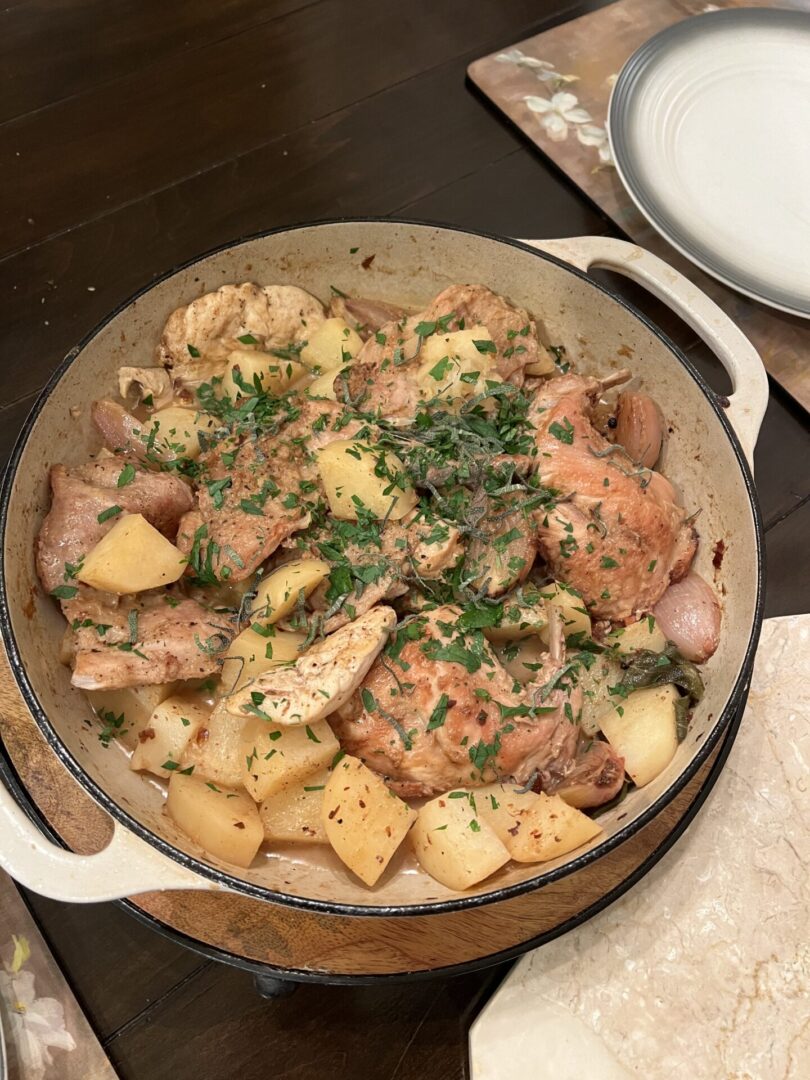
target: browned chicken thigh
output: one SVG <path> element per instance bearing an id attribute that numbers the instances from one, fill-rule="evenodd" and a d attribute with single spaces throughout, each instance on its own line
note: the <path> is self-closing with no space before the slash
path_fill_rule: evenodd
<path id="1" fill-rule="evenodd" d="M 579 590 L 594 616 L 621 622 L 652 609 L 669 584 L 686 574 L 696 549 L 696 536 L 667 479 L 647 467 L 638 467 L 621 448 L 608 442 L 594 428 L 589 417 L 604 384 L 592 378 L 571 375 L 549 380 L 539 388 L 532 402 L 531 418 L 536 428 L 537 461 L 541 483 L 557 492 L 556 509 L 536 513 L 540 550 L 552 575 Z"/>
<path id="2" fill-rule="evenodd" d="M 404 797 L 427 796 L 459 785 L 478 786 L 499 778 L 542 785 L 544 775 L 553 778 L 553 790 L 564 791 L 566 776 L 577 768 L 580 732 L 574 721 L 580 698 L 574 679 L 567 678 L 560 654 L 551 655 L 533 683 L 523 688 L 503 668 L 480 630 L 466 630 L 460 609 L 445 605 L 404 625 L 368 673 L 358 694 L 330 721 L 343 747 L 385 777 L 391 788 Z M 623 776 L 622 761 L 612 754 L 614 769 L 594 776 L 594 798 L 579 805 L 597 805 L 612 797 Z"/>

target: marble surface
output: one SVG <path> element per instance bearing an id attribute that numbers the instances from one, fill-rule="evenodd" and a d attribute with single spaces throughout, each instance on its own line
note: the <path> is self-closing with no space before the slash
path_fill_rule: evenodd
<path id="1" fill-rule="evenodd" d="M 810 615 L 765 621 L 749 700 L 738 738 L 712 794 L 685 835 L 637 887 L 582 928 L 522 958 L 474 1025 L 470 1037 L 472 1080 L 629 1080 L 638 1076 L 659 1080 L 800 1080 L 810 1077 L 810 687 Z"/>

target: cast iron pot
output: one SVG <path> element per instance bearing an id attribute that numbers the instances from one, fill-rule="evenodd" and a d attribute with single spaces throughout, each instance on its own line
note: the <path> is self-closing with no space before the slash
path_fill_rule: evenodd
<path id="1" fill-rule="evenodd" d="M 744 703 L 761 622 L 762 534 L 749 462 L 767 401 L 767 380 L 759 358 L 749 342 L 713 302 L 667 264 L 629 243 L 598 237 L 542 242 L 520 242 L 426 224 L 381 220 L 328 222 L 272 232 L 221 248 L 163 277 L 126 302 L 69 354 L 39 398 L 22 431 L 2 485 L 0 625 L 13 676 L 26 703 L 50 746 L 75 779 L 116 821 L 112 842 L 103 851 L 87 857 L 63 850 L 42 836 L 0 784 L 0 865 L 33 891 L 68 901 L 93 902 L 164 889 L 225 890 L 263 902 L 270 920 L 298 925 L 303 914 L 371 924 L 387 919 L 401 926 L 412 915 L 442 935 L 442 922 L 463 911 L 505 910 L 505 901 L 542 888 L 603 859 L 659 814 L 695 775 Z M 588 847 L 544 865 L 514 866 L 462 894 L 447 890 L 408 864 L 369 891 L 325 851 L 305 860 L 273 852 L 245 871 L 208 858 L 165 815 L 161 790 L 129 770 L 126 756 L 116 747 L 102 747 L 84 695 L 70 687 L 69 672 L 56 661 L 65 624 L 53 601 L 42 592 L 34 568 L 34 539 L 49 505 L 48 472 L 53 463 L 79 464 L 98 448 L 87 408 L 93 399 L 116 392 L 119 365 L 149 366 L 164 319 L 178 306 L 227 282 L 297 283 L 326 301 L 333 283 L 346 292 L 389 300 L 417 308 L 450 283 L 481 281 L 542 318 L 554 343 L 562 344 L 577 371 L 601 373 L 626 366 L 663 407 L 670 429 L 661 466 L 699 516 L 701 543 L 695 568 L 715 584 L 724 611 L 721 644 L 706 668 L 707 693 L 673 762 L 656 780 L 601 817 L 605 832 Z M 712 348 L 731 376 L 732 397 L 720 401 L 681 354 L 653 325 L 586 275 L 591 266 L 609 267 L 639 282 L 677 311 Z M 322 969 L 358 973 L 385 969 L 385 961 L 326 959 Z M 721 568 L 712 568 L 713 547 L 721 539 L 726 546 Z M 454 958 L 451 946 L 432 965 L 441 968 Z M 466 963 L 476 954 L 467 941 L 458 958 Z"/>

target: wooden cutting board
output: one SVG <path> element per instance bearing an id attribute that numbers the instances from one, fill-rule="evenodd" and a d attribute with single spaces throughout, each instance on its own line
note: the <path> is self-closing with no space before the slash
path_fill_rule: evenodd
<path id="1" fill-rule="evenodd" d="M 758 350 L 771 377 L 806 408 L 810 410 L 810 321 L 777 311 L 735 292 L 708 276 L 672 248 L 636 209 L 610 162 L 605 129 L 609 92 L 627 58 L 652 35 L 690 16 L 727 7 L 785 7 L 810 12 L 810 0 L 719 0 L 711 5 L 695 0 L 621 0 L 478 60 L 468 67 L 469 77 L 624 233 L 674 266 L 708 294 L 738 324 Z M 525 97 L 544 99 L 543 112 L 531 111 Z"/>
<path id="2" fill-rule="evenodd" d="M 222 892 L 150 892 L 130 899 L 126 904 L 192 946 L 197 944 L 223 960 L 308 978 L 415 974 L 505 959 L 561 932 L 591 914 L 647 870 L 680 832 L 685 819 L 715 778 L 711 767 L 735 737 L 736 725 L 732 724 L 730 733 L 680 795 L 648 825 L 614 851 L 589 866 L 539 890 L 480 908 L 431 916 L 355 918 L 312 913 Z M 22 787 L 47 824 L 71 850 L 86 854 L 101 850 L 111 837 L 112 820 L 81 788 L 51 750 L 26 707 L 11 674 L 4 653 L 0 649 L 0 734 L 7 756 Z"/>

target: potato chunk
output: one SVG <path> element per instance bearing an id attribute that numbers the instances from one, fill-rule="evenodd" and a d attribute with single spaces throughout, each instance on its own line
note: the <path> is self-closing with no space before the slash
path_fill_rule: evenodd
<path id="1" fill-rule="evenodd" d="M 172 695 L 156 707 L 148 723 L 139 736 L 139 740 L 130 760 L 130 766 L 133 770 L 146 771 L 165 778 L 179 768 L 182 756 L 189 742 L 208 718 L 211 709 L 195 693 Z"/>
<path id="2" fill-rule="evenodd" d="M 541 587 L 540 593 L 548 606 L 553 605 L 559 609 L 563 619 L 565 638 L 580 632 L 589 638 L 592 633 L 591 620 L 582 597 L 566 584 L 556 582 Z M 549 629 L 547 625 L 539 629 L 540 638 L 547 644 L 549 643 Z"/>
<path id="3" fill-rule="evenodd" d="M 499 660 L 509 674 L 520 683 L 525 684 L 535 680 L 542 665 L 549 657 L 549 653 L 538 637 L 534 636 L 514 641 L 503 641 L 497 640 L 493 642 L 493 648 Z"/>
<path id="4" fill-rule="evenodd" d="M 308 725 L 292 727 L 279 727 L 258 718 L 249 718 L 243 728 L 241 742 L 241 783 L 258 803 L 289 785 L 294 785 L 330 763 L 339 750 L 339 745 L 328 723 L 324 720 Z"/>
<path id="5" fill-rule="evenodd" d="M 313 380 L 305 389 L 305 393 L 308 397 L 315 398 L 321 398 L 333 401 L 338 401 L 337 392 L 335 386 L 335 381 L 339 369 L 333 369 L 323 373 Z"/>
<path id="6" fill-rule="evenodd" d="M 485 879 L 509 861 L 509 852 L 490 823 L 477 813 L 477 793 L 472 800 L 468 791 L 453 791 L 434 799 L 419 810 L 418 819 L 412 831 L 412 844 L 421 866 L 434 878 L 451 889 L 463 890 Z"/>
<path id="7" fill-rule="evenodd" d="M 196 777 L 174 773 L 170 779 L 166 807 L 169 816 L 193 841 L 215 858 L 246 868 L 250 866 L 263 839 L 263 829 L 257 806 L 246 794 L 228 789 Z"/>
<path id="8" fill-rule="evenodd" d="M 444 334 L 435 334 L 425 339 L 421 347 L 419 358 L 421 363 L 416 376 L 423 397 L 430 399 L 437 397 L 451 404 L 459 404 L 465 399 L 485 391 L 488 383 L 502 381 L 495 368 L 496 350 L 486 326 L 478 325 L 471 328 Z"/>
<path id="9" fill-rule="evenodd" d="M 478 815 L 490 824 L 503 844 L 510 850 L 510 842 L 514 840 L 535 805 L 539 800 L 539 795 L 532 791 L 520 791 L 515 783 L 504 782 L 486 785 L 475 789 L 471 792 Z"/>
<path id="10" fill-rule="evenodd" d="M 625 626 L 615 629 L 605 638 L 605 643 L 611 646 L 621 655 L 626 655 L 642 649 L 654 652 L 663 652 L 667 644 L 666 637 L 658 627 L 653 617 L 649 616 Z"/>
<path id="11" fill-rule="evenodd" d="M 309 368 L 318 372 L 334 371 L 350 363 L 356 356 L 363 344 L 358 334 L 343 319 L 335 317 L 326 319 L 314 332 L 301 352 L 301 359 Z"/>
<path id="12" fill-rule="evenodd" d="M 304 634 L 273 629 L 266 636 L 249 626 L 233 639 L 224 657 L 221 673 L 222 690 L 227 694 L 234 693 L 263 672 L 280 663 L 294 662 L 302 655 L 300 648 L 306 638 Z"/>
<path id="13" fill-rule="evenodd" d="M 512 817 L 514 823 L 502 833 L 502 838 L 512 859 L 519 862 L 545 862 L 573 851 L 598 835 L 602 830 L 599 824 L 579 810 L 569 805 L 559 796 L 540 793 L 525 807 L 521 796 L 509 795 L 505 796 L 499 829 L 507 816 Z M 486 818 L 489 812 L 484 801 L 479 812 Z"/>
<path id="14" fill-rule="evenodd" d="M 503 601 L 503 611 L 497 625 L 486 627 L 483 634 L 491 641 L 516 640 L 537 635 L 548 624 L 548 614 L 544 594 L 548 592 L 548 588 L 541 590 L 532 585 L 526 585 L 520 592 L 520 599 L 508 598 Z"/>
<path id="15" fill-rule="evenodd" d="M 138 742 L 138 736 L 147 725 L 155 709 L 177 690 L 178 683 L 166 683 L 112 690 L 86 691 L 86 696 L 105 727 L 105 731 L 119 740 L 127 749 L 134 750 Z"/>
<path id="16" fill-rule="evenodd" d="M 322 820 L 329 842 L 342 862 L 367 885 L 374 886 L 417 817 L 416 812 L 394 794 L 377 774 L 371 771 L 357 758 L 345 755 L 335 767 L 326 785 L 322 807 Z"/>
<path id="17" fill-rule="evenodd" d="M 306 597 L 330 574 L 330 565 L 323 560 L 315 558 L 302 558 L 285 563 L 269 574 L 259 585 L 255 599 L 251 606 L 251 615 L 254 620 L 267 625 L 272 624 L 289 615 L 295 608 L 298 603 L 300 594 Z"/>
<path id="18" fill-rule="evenodd" d="M 363 507 L 379 519 L 400 520 L 416 506 L 418 499 L 401 461 L 395 454 L 375 449 L 367 444 L 354 440 L 335 440 L 317 452 L 319 470 L 333 516 L 343 520 L 358 520 L 358 511 Z"/>
<path id="19" fill-rule="evenodd" d="M 265 840 L 272 844 L 297 842 L 311 844 L 327 844 L 328 839 L 322 818 L 322 807 L 325 787 L 330 774 L 326 768 L 303 780 L 302 784 L 285 788 L 263 800 L 259 810 L 264 830 Z"/>
<path id="20" fill-rule="evenodd" d="M 184 458 L 196 459 L 202 450 L 200 435 L 209 434 L 217 428 L 219 422 L 211 415 L 194 409 L 177 406 L 170 406 L 152 414 L 144 426 L 142 434 L 153 456 L 164 462 Z"/>
<path id="21" fill-rule="evenodd" d="M 221 703 L 210 714 L 188 741 L 180 759 L 182 769 L 190 769 L 199 778 L 232 787 L 240 787 L 242 780 L 243 765 L 242 748 L 242 734 L 247 720 L 228 714 Z"/>
<path id="22" fill-rule="evenodd" d="M 262 391 L 274 394 L 282 394 L 309 374 L 308 368 L 297 360 L 277 357 L 269 353 L 246 348 L 234 350 L 229 354 L 222 382 L 217 387 L 217 396 L 222 397 L 227 396 L 234 399 L 238 397 L 249 397 L 256 393 L 256 379 Z"/>
<path id="23" fill-rule="evenodd" d="M 668 684 L 661 687 L 650 687 L 637 690 L 619 705 L 606 711 L 599 719 L 601 729 L 613 749 L 624 758 L 625 769 L 637 786 L 642 787 L 657 777 L 674 757 L 678 746 L 675 703 L 679 695 L 674 685 Z"/>
<path id="24" fill-rule="evenodd" d="M 110 530 L 88 553 L 77 575 L 79 581 L 99 590 L 119 594 L 132 594 L 170 584 L 178 580 L 185 572 L 187 558 L 140 514 L 122 514 Z"/>

